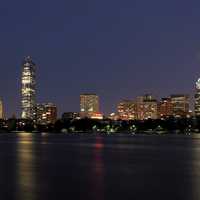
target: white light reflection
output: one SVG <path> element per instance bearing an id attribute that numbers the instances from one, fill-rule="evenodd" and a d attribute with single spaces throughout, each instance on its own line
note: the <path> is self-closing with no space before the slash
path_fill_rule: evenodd
<path id="1" fill-rule="evenodd" d="M 17 199 L 24 200 L 36 200 L 36 190 L 35 177 L 36 179 L 35 170 L 35 163 L 34 149 L 33 136 L 31 133 L 27 133 L 23 132 L 25 133 L 18 133 L 17 150 L 16 155 L 17 153 L 16 168 L 16 173 L 17 189 L 16 193 Z"/>

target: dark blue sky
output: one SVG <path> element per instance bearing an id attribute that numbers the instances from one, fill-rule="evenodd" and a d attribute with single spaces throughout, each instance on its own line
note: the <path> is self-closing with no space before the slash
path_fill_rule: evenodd
<path id="1" fill-rule="evenodd" d="M 7 117 L 14 113 L 19 113 L 20 103 L 20 84 L 21 62 L 24 56 L 31 55 L 37 65 L 38 102 L 53 102 L 58 105 L 59 111 L 79 111 L 79 94 L 83 92 L 90 92 L 97 93 L 100 97 L 102 111 L 107 113 L 115 110 L 116 103 L 123 98 L 132 98 L 147 92 L 153 93 L 158 97 L 164 96 L 174 93 L 188 93 L 194 95 L 194 83 L 200 74 L 200 1 L 196 0 L 125 0 L 36 0 L 32 1 L 22 0 L 15 1 L 7 0 L 2 0 L 0 8 L 0 65 L 1 69 L 0 78 L 0 94 L 4 100 Z"/>

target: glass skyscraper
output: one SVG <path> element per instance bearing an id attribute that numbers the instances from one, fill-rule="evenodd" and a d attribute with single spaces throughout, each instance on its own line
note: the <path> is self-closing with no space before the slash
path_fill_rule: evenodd
<path id="1" fill-rule="evenodd" d="M 30 56 L 26 56 L 22 64 L 22 68 L 21 91 L 21 109 L 22 107 L 21 114 L 21 118 L 24 119 L 31 119 L 33 120 L 35 116 L 36 96 L 36 86 L 35 73 L 36 67 Z"/>

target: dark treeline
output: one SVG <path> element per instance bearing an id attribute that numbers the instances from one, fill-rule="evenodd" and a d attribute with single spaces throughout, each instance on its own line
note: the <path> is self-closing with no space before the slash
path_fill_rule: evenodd
<path id="1" fill-rule="evenodd" d="M 62 120 L 60 119 L 55 122 L 55 124 L 42 125 L 36 124 L 30 120 L 15 119 L 1 120 L 0 123 L 0 131 L 3 132 L 24 131 L 31 132 L 35 131 L 40 132 L 51 132 L 58 133 L 60 132 L 73 133 L 81 132 L 94 133 L 146 133 L 171 134 L 176 133 L 185 134 L 195 132 L 197 133 L 200 132 L 200 118 L 178 118 L 171 117 L 164 119 L 158 119 L 154 120 L 150 119 L 142 121 L 135 120 L 127 121 L 117 120 L 119 121 L 114 121 L 109 119 L 99 120 L 85 118 L 83 119 L 76 119 Z"/>

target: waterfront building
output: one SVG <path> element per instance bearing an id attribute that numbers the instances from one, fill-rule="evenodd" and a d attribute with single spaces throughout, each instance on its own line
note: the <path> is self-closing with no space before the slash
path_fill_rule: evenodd
<path id="1" fill-rule="evenodd" d="M 189 113 L 189 95 L 183 94 L 175 94 L 170 96 L 172 105 L 172 112 L 173 116 L 178 117 L 186 117 Z"/>
<path id="2" fill-rule="evenodd" d="M 37 104 L 36 109 L 36 120 L 37 124 L 42 124 L 44 125 L 48 124 L 52 124 L 56 122 L 57 118 L 57 108 L 54 104 L 50 103 L 44 103 L 40 104 Z"/>
<path id="3" fill-rule="evenodd" d="M 108 119 L 116 121 L 120 119 L 118 113 L 110 113 L 107 117 Z"/>
<path id="4" fill-rule="evenodd" d="M 194 110 L 195 116 L 199 117 L 200 115 L 200 77 L 196 83 L 196 87 L 195 98 Z"/>
<path id="5" fill-rule="evenodd" d="M 171 98 L 162 98 L 158 105 L 158 117 L 161 118 L 165 118 L 171 116 L 172 116 L 173 112 L 172 111 L 172 105 Z"/>
<path id="6" fill-rule="evenodd" d="M 32 119 L 32 121 L 35 117 L 35 113 L 36 97 L 36 82 L 35 71 L 36 66 L 31 57 L 29 56 L 27 57 L 25 57 L 25 58 L 22 65 L 22 69 L 21 86 L 21 118 L 24 119 Z"/>
<path id="7" fill-rule="evenodd" d="M 104 117 L 102 113 L 98 112 L 95 112 L 91 114 L 90 117 L 92 119 L 97 119 L 102 120 Z"/>
<path id="8" fill-rule="evenodd" d="M 3 103 L 2 99 L 0 99 L 0 119 L 3 119 L 4 118 L 4 114 Z"/>
<path id="9" fill-rule="evenodd" d="M 66 112 L 62 114 L 62 120 L 66 121 L 67 120 L 71 120 L 80 118 L 79 117 L 79 113 L 77 112 Z"/>
<path id="10" fill-rule="evenodd" d="M 97 113 L 101 113 L 99 111 L 99 97 L 95 94 L 81 94 L 80 97 L 80 117 L 88 117 L 90 118 Z"/>
<path id="11" fill-rule="evenodd" d="M 136 100 L 136 107 L 137 119 L 140 120 L 153 119 L 157 119 L 158 117 L 158 103 L 156 99 L 151 95 L 149 94 L 145 94 L 147 95 L 137 97 Z"/>
<path id="12" fill-rule="evenodd" d="M 136 105 L 134 101 L 132 100 L 124 100 L 120 102 L 117 107 L 118 115 L 121 120 L 132 120 L 136 119 L 137 115 L 136 117 Z"/>

